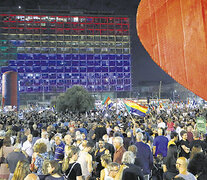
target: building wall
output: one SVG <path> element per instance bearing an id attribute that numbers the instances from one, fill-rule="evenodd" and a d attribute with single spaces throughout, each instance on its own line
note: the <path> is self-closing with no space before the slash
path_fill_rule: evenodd
<path id="1" fill-rule="evenodd" d="M 12 70 L 18 72 L 19 78 L 20 93 L 37 93 L 35 92 L 50 93 L 63 92 L 74 85 L 81 85 L 92 92 L 115 92 L 130 91 L 132 86 L 131 81 L 131 63 L 130 46 L 129 17 L 95 16 L 70 16 L 32 15 L 0 14 L 0 59 L 1 73 Z"/>

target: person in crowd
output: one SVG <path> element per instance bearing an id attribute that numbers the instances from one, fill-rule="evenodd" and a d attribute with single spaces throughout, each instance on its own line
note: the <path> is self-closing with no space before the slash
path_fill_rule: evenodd
<path id="1" fill-rule="evenodd" d="M 28 128 L 26 128 L 24 132 L 24 134 L 21 140 L 21 144 L 23 144 L 26 140 L 27 142 L 27 138 L 30 133 L 31 135 L 31 130 Z"/>
<path id="2" fill-rule="evenodd" d="M 104 134 L 107 134 L 106 128 L 105 128 L 104 124 L 100 122 L 96 128 L 94 133 L 95 133 L 96 142 L 100 141 L 98 140 L 102 138 Z"/>
<path id="3" fill-rule="evenodd" d="M 56 160 L 52 160 L 51 162 L 50 160 L 47 168 L 49 176 L 46 177 L 45 180 L 64 180 L 64 178 L 61 174 L 61 170 L 60 165 Z"/>
<path id="4" fill-rule="evenodd" d="M 30 173 L 29 162 L 25 160 L 20 160 L 20 162 L 19 160 L 15 169 L 14 174 L 12 178 L 12 180 L 24 180 L 25 177 Z"/>
<path id="5" fill-rule="evenodd" d="M 8 179 L 11 180 L 13 176 L 15 169 L 17 165 L 18 161 L 28 160 L 25 155 L 26 154 L 22 153 L 21 149 L 21 145 L 17 143 L 17 144 L 14 145 L 14 149 L 12 153 L 11 151 L 6 158 L 6 163 L 8 164 L 9 172 L 10 172 L 9 177 Z"/>
<path id="6" fill-rule="evenodd" d="M 158 154 L 162 154 L 163 157 L 166 157 L 167 156 L 167 152 L 168 140 L 164 135 L 163 137 L 163 131 L 160 127 L 160 129 L 158 129 L 158 136 L 154 139 L 153 144 L 153 153 L 156 157 Z"/>
<path id="7" fill-rule="evenodd" d="M 100 139 L 99 139 L 98 143 L 98 147 L 96 151 L 95 152 L 94 157 L 95 155 L 95 160 L 97 164 L 95 171 L 96 171 L 96 176 L 99 177 L 100 177 L 100 171 L 104 168 L 101 164 L 101 155 L 105 154 L 109 154 L 109 150 L 105 148 L 105 145 L 104 140 Z"/>
<path id="8" fill-rule="evenodd" d="M 130 151 L 126 151 L 123 155 L 122 160 L 122 164 L 126 165 L 128 167 L 124 169 L 123 172 L 122 176 L 122 180 L 138 180 L 136 179 L 144 180 L 144 177 L 140 167 L 139 167 L 135 165 L 134 166 L 135 158 L 136 156 Z"/>
<path id="9" fill-rule="evenodd" d="M 179 173 L 179 174 L 175 176 L 175 178 L 180 177 L 184 178 L 184 180 L 196 180 L 196 177 L 194 175 L 187 171 L 187 169 L 188 163 L 186 158 L 184 157 L 179 157 L 176 162 L 176 168 L 178 169 Z"/>
<path id="10" fill-rule="evenodd" d="M 68 135 L 65 135 L 64 139 L 65 145 L 65 148 L 68 148 L 66 146 L 71 146 L 72 144 L 72 138 L 70 134 L 66 134 Z"/>
<path id="11" fill-rule="evenodd" d="M 137 148 L 137 152 L 136 157 L 140 160 L 141 164 L 141 169 L 143 169 L 143 173 L 145 178 L 145 180 L 149 180 L 150 175 L 153 165 L 153 155 L 149 146 L 150 145 L 144 144 L 142 140 L 143 140 L 143 134 L 140 132 L 139 131 L 136 135 L 136 137 L 137 143 L 136 141 L 135 145 Z"/>
<path id="12" fill-rule="evenodd" d="M 177 151 L 177 146 L 173 144 L 171 144 L 168 149 L 167 155 L 164 159 L 163 168 L 164 175 L 163 179 L 166 180 L 170 180 L 178 174 L 178 172 L 176 168 L 176 163 L 178 154 Z"/>
<path id="13" fill-rule="evenodd" d="M 187 139 L 187 132 L 184 130 L 180 132 L 180 134 L 182 138 L 182 140 L 180 142 L 180 149 L 181 151 L 179 155 L 181 157 L 185 157 L 187 160 L 190 156 L 190 145 L 188 140 Z"/>
<path id="14" fill-rule="evenodd" d="M 26 155 L 29 161 L 30 162 L 31 162 L 33 151 L 33 147 L 32 142 L 33 138 L 32 134 L 29 134 L 27 137 L 27 141 L 24 142 L 22 148 L 22 152 L 23 150 Z"/>
<path id="15" fill-rule="evenodd" d="M 168 142 L 168 149 L 170 145 L 177 145 L 178 137 L 178 133 L 174 131 L 172 131 L 170 135 L 171 140 Z"/>
<path id="16" fill-rule="evenodd" d="M 101 170 L 100 175 L 100 180 L 107 180 L 105 179 L 109 178 L 109 168 L 108 167 L 109 163 L 113 162 L 112 161 L 111 156 L 110 154 L 105 154 L 101 155 L 101 163 L 104 168 L 104 169 Z"/>
<path id="17" fill-rule="evenodd" d="M 50 142 L 48 138 L 48 133 L 45 131 L 44 130 L 41 134 L 41 138 L 36 141 L 35 144 L 44 143 L 46 144 L 47 148 L 47 152 L 50 152 L 51 150 L 51 146 Z"/>
<path id="18" fill-rule="evenodd" d="M 72 144 L 77 147 L 81 150 L 83 149 L 82 145 L 83 139 L 81 133 L 80 135 L 80 131 L 76 131 L 76 136 L 75 140 L 77 140 Z"/>
<path id="19" fill-rule="evenodd" d="M 56 135 L 55 138 L 55 147 L 54 160 L 59 161 L 57 162 L 61 162 L 63 160 L 64 156 L 65 145 L 63 141 L 62 141 L 60 136 L 58 135 Z"/>
<path id="20" fill-rule="evenodd" d="M 159 122 L 157 126 L 160 130 L 161 128 L 164 129 L 166 128 L 166 125 L 162 117 L 160 117 L 159 120 Z"/>
<path id="21" fill-rule="evenodd" d="M 203 152 L 202 148 L 199 144 L 195 144 L 192 148 L 190 152 L 190 156 L 189 160 L 191 160 L 195 155 L 195 154 Z"/>
<path id="22" fill-rule="evenodd" d="M 188 164 L 188 168 L 187 166 L 188 171 L 194 175 L 198 180 L 203 180 L 207 179 L 207 156 L 203 153 L 198 153 L 194 155 L 192 159 L 191 158 Z"/>
<path id="23" fill-rule="evenodd" d="M 33 174 L 35 173 L 31 173 L 27 175 L 24 179 L 25 180 L 40 180 L 38 176 L 39 175 Z"/>
<path id="24" fill-rule="evenodd" d="M 174 131 L 174 124 L 172 120 L 173 119 L 169 117 L 167 123 L 167 130 L 172 131 L 170 132 Z"/>
<path id="25" fill-rule="evenodd" d="M 64 172 L 66 179 L 82 180 L 83 179 L 82 176 L 82 170 L 80 164 L 77 162 L 79 154 L 80 149 L 79 148 L 75 146 L 71 146 L 67 152 L 68 152 L 68 153 L 64 159 L 62 166 L 62 171 Z"/>
<path id="26" fill-rule="evenodd" d="M 121 160 L 124 152 L 126 151 L 124 147 L 123 146 L 123 138 L 121 137 L 115 137 L 113 141 L 113 144 L 116 150 L 115 151 L 113 158 L 113 162 L 115 162 L 121 164 Z"/>
<path id="27" fill-rule="evenodd" d="M 127 137 L 124 137 L 123 142 L 125 150 L 126 148 L 127 150 L 130 145 L 131 145 L 132 141 L 132 132 L 130 131 L 127 132 Z"/>
<path id="28" fill-rule="evenodd" d="M 93 170 L 92 163 L 92 158 L 91 154 L 88 153 L 91 152 L 92 148 L 93 150 L 94 144 L 90 141 L 88 141 L 85 147 L 82 151 L 80 151 L 78 160 L 77 161 L 81 166 L 82 171 L 82 175 L 84 179 L 88 179 L 90 178 L 92 174 L 91 174 Z"/>
<path id="29" fill-rule="evenodd" d="M 113 156 L 115 151 L 113 144 L 109 143 L 109 138 L 108 134 L 104 134 L 106 135 L 103 135 L 103 139 L 105 143 L 105 148 L 108 149 L 112 157 L 113 160 Z"/>
<path id="30" fill-rule="evenodd" d="M 43 166 L 44 160 L 50 160 L 50 156 L 48 152 L 47 151 L 47 145 L 44 143 L 39 143 L 37 146 L 36 158 L 35 159 L 34 166 L 35 170 L 36 168 L 37 174 L 40 178 L 40 180 L 45 178 L 45 174 L 43 172 Z"/>
<path id="31" fill-rule="evenodd" d="M 120 172 L 120 164 L 115 162 L 112 162 L 108 164 L 109 174 L 107 178 L 105 179 L 108 180 L 118 180 L 118 177 L 120 177 L 119 170 Z M 117 175 L 117 179 L 116 177 Z"/>
<path id="32" fill-rule="evenodd" d="M 10 152 L 11 153 L 14 149 L 14 148 L 11 144 L 11 140 L 9 136 L 6 135 L 3 140 L 3 145 L 0 149 L 0 157 L 2 160 L 1 164 L 0 165 L 0 178 L 3 179 L 8 179 L 10 174 L 10 173 L 9 169 L 5 160 L 8 156 Z"/>
<path id="33" fill-rule="evenodd" d="M 187 128 L 187 139 L 189 142 L 190 143 L 194 140 L 193 133 L 192 134 L 193 129 L 191 125 L 188 125 Z"/>
<path id="34" fill-rule="evenodd" d="M 128 147 L 128 151 L 134 152 L 133 153 L 135 156 L 135 160 L 134 164 L 141 168 L 142 167 L 141 162 L 141 161 L 137 156 L 136 158 L 137 152 L 138 151 L 136 146 L 134 145 L 132 145 Z"/>
<path id="35" fill-rule="evenodd" d="M 204 141 L 200 139 L 200 133 L 199 132 L 195 130 L 194 132 L 193 130 L 193 134 L 194 140 L 190 142 L 190 148 L 191 150 L 193 146 L 196 145 L 196 144 L 201 146 L 203 151 L 205 151 L 207 148 L 207 143 Z"/>

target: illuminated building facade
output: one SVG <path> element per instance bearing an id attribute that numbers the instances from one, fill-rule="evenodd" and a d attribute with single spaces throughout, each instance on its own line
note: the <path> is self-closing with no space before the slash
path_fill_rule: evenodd
<path id="1" fill-rule="evenodd" d="M 74 85 L 81 85 L 91 92 L 111 92 L 130 91 L 132 86 L 131 79 L 131 65 L 130 44 L 129 17 L 101 16 L 63 16 L 41 15 L 34 15 L 0 14 L 0 58 L 1 74 L 7 71 L 12 70 L 18 72 L 20 92 L 25 93 L 31 92 L 32 93 L 45 92 L 43 93 L 63 92 Z"/>

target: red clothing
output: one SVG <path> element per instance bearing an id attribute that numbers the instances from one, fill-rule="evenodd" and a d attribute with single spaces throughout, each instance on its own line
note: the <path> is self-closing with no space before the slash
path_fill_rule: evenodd
<path id="1" fill-rule="evenodd" d="M 122 146 L 117 150 L 116 150 L 114 154 L 113 161 L 114 162 L 121 164 L 122 157 L 124 153 L 125 152 L 126 152 L 125 148 Z"/>
<path id="2" fill-rule="evenodd" d="M 174 123 L 172 122 L 167 122 L 167 128 L 168 126 L 167 130 L 174 131 Z"/>
<path id="3" fill-rule="evenodd" d="M 187 139 L 190 143 L 191 142 L 194 140 L 192 132 L 187 132 Z"/>

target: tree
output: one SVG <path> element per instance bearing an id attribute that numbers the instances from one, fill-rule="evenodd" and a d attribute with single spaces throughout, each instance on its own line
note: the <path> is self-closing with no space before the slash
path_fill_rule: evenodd
<path id="1" fill-rule="evenodd" d="M 88 111 L 94 108 L 94 102 L 95 102 L 94 98 L 90 95 L 88 91 L 81 86 L 73 86 L 73 87 L 67 90 L 66 92 L 59 95 L 56 102 L 56 107 L 58 112 L 66 112 L 66 110 L 70 111 L 74 113 L 83 113 Z"/>

